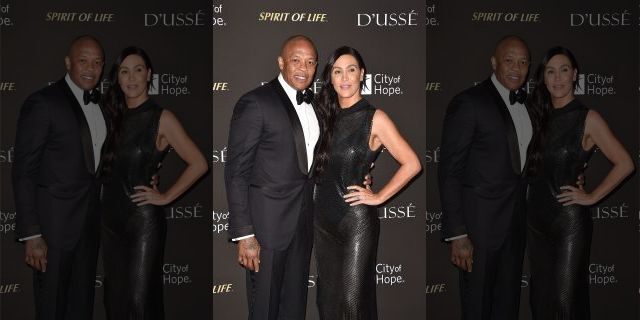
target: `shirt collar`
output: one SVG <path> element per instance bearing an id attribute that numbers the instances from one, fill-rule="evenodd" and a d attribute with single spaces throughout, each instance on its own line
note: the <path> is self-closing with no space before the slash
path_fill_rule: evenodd
<path id="1" fill-rule="evenodd" d="M 294 107 L 305 105 L 307 105 L 308 104 L 304 102 L 298 106 L 296 98 L 297 92 L 298 90 L 292 87 L 285 81 L 283 76 L 281 72 L 278 77 L 278 80 L 280 84 L 283 88 L 284 90 Z"/>
<path id="2" fill-rule="evenodd" d="M 491 77 L 491 80 L 494 85 L 498 91 L 505 104 L 509 107 L 516 106 L 524 106 L 524 104 L 522 103 L 516 102 L 513 104 L 510 103 L 510 90 L 503 85 L 503 84 L 499 82 L 494 72 Z"/>
<path id="3" fill-rule="evenodd" d="M 501 97 L 507 106 L 511 106 L 509 99 L 510 90 L 500 83 L 497 78 L 494 72 L 491 77 L 491 80 L 494 85 L 498 91 Z"/>
<path id="4" fill-rule="evenodd" d="M 75 97 L 80 105 L 80 106 L 85 107 L 83 96 L 84 94 L 84 90 L 75 84 L 71 79 L 69 74 L 67 73 L 65 76 L 65 80 Z M 91 102 L 90 103 L 85 106 L 98 105 Z"/>

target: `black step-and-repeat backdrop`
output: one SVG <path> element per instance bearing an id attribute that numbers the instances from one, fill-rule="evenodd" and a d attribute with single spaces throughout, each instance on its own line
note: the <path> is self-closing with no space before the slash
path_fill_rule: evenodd
<path id="1" fill-rule="evenodd" d="M 491 73 L 490 57 L 498 39 L 505 34 L 518 34 L 526 40 L 532 52 L 532 71 L 548 48 L 559 45 L 571 48 L 581 67 L 579 81 L 578 98 L 602 114 L 611 128 L 634 158 L 638 157 L 639 84 L 638 79 L 638 1 L 590 1 L 577 2 L 541 1 L 528 3 L 508 1 L 427 1 L 427 156 L 427 276 L 426 285 L 427 319 L 459 319 L 458 273 L 449 262 L 449 248 L 440 242 L 441 210 L 438 196 L 436 171 L 439 159 L 439 147 L 443 117 L 447 104 L 455 94 L 488 78 Z M 589 272 L 591 295 L 592 319 L 638 319 L 638 275 L 640 268 L 638 261 L 638 179 L 636 174 L 610 196 L 593 208 L 594 231 Z M 609 170 L 610 165 L 602 153 L 595 153 L 586 174 L 586 190 L 593 189 Z M 528 303 L 529 273 L 526 264 L 522 280 L 521 319 L 530 319 Z"/>
<path id="2" fill-rule="evenodd" d="M 203 153 L 208 155 L 212 144 L 211 73 L 211 53 L 212 13 L 211 4 L 196 0 L 145 2 L 116 0 L 103 2 L 2 0 L 0 6 L 0 115 L 1 119 L 0 158 L 1 193 L 0 208 L 0 319 L 33 319 L 33 307 L 31 271 L 24 263 L 23 246 L 15 242 L 15 210 L 10 182 L 17 114 L 24 100 L 29 94 L 62 78 L 65 74 L 64 59 L 71 40 L 78 35 L 87 33 L 95 35 L 102 43 L 106 52 L 105 73 L 100 87 L 103 93 L 108 85 L 106 75 L 120 50 L 131 44 L 144 48 L 150 56 L 154 65 L 152 97 L 162 106 L 174 112 Z M 168 228 L 163 275 L 166 317 L 170 319 L 211 319 L 210 299 L 209 295 L 212 263 L 210 219 L 212 186 L 211 173 L 207 175 L 177 201 L 165 208 Z M 184 168 L 183 163 L 173 151 L 167 156 L 160 173 L 160 189 L 167 188 Z M 95 319 L 104 319 L 102 300 L 103 276 L 99 270 L 95 283 L 96 290 Z"/>
<path id="3" fill-rule="evenodd" d="M 235 102 L 242 94 L 276 77 L 279 72 L 276 59 L 283 41 L 290 35 L 301 34 L 309 36 L 315 43 L 319 52 L 319 73 L 333 50 L 343 45 L 355 47 L 363 56 L 368 68 L 366 98 L 375 106 L 384 109 L 390 116 L 418 154 L 424 154 L 426 113 L 424 88 L 425 80 L 425 2 L 415 0 L 390 3 L 386 1 L 329 1 L 317 2 L 285 1 L 255 1 L 214 3 L 213 66 L 214 149 L 213 158 L 214 193 L 213 206 L 213 244 L 214 258 L 213 281 L 213 306 L 215 319 L 246 319 L 245 273 L 237 264 L 236 247 L 227 241 L 228 213 L 223 178 L 229 122 Z M 424 319 L 425 248 L 423 222 L 425 209 L 426 175 L 422 174 L 403 192 L 379 208 L 381 233 L 376 272 L 379 314 L 381 319 Z M 373 171 L 375 190 L 385 183 L 398 166 L 387 153 L 382 153 Z M 308 319 L 318 319 L 315 305 L 316 273 L 313 264 L 309 279 Z M 320 84 L 317 73 L 314 89 L 319 90 Z"/>
<path id="4" fill-rule="evenodd" d="M 366 98 L 389 114 L 416 151 L 424 156 L 424 172 L 405 191 L 380 208 L 381 234 L 377 268 L 378 306 L 381 319 L 458 319 L 459 313 L 457 274 L 449 262 L 448 248 L 439 241 L 441 216 L 436 179 L 442 118 L 447 104 L 455 94 L 487 78 L 491 72 L 489 60 L 495 43 L 502 35 L 513 33 L 523 36 L 531 47 L 534 68 L 548 47 L 561 44 L 573 50 L 581 66 L 579 98 L 601 113 L 632 155 L 638 158 L 639 89 L 638 4 L 628 0 L 615 2 L 585 1 L 573 4 L 550 1 L 533 4 L 515 4 L 504 0 L 479 3 L 468 1 L 407 1 L 392 3 L 378 1 L 303 3 L 292 1 L 203 2 L 198 0 L 133 2 L 120 0 L 99 4 L 65 0 L 50 4 L 29 0 L 0 0 L 0 319 L 28 319 L 33 318 L 31 272 L 23 263 L 23 247 L 14 241 L 15 215 L 10 179 L 17 112 L 26 96 L 64 76 L 63 59 L 70 41 L 78 34 L 94 33 L 105 46 L 107 71 L 121 48 L 135 44 L 147 50 L 155 64 L 153 99 L 176 113 L 203 152 L 208 153 L 213 145 L 211 172 L 180 200 L 165 209 L 169 224 L 163 276 L 167 319 L 243 319 L 246 315 L 244 273 L 236 263 L 236 247 L 227 241 L 228 213 L 223 182 L 228 124 L 235 101 L 244 93 L 274 78 L 278 72 L 276 60 L 282 41 L 291 34 L 305 34 L 313 39 L 319 50 L 320 70 L 333 49 L 345 44 L 359 49 L 369 68 Z M 612 195 L 593 208 L 594 230 L 590 274 L 593 319 L 616 318 L 637 320 L 639 291 L 638 190 L 637 173 Z M 606 173 L 610 165 L 600 153 L 595 154 L 587 171 L 587 189 L 592 188 Z M 382 153 L 373 172 L 375 189 L 390 177 L 397 165 L 388 154 Z M 161 173 L 161 188 L 174 180 L 184 166 L 175 154 L 168 155 Z M 309 282 L 308 319 L 318 319 L 315 304 L 315 268 L 312 264 Z M 522 281 L 521 319 L 529 319 L 528 300 L 529 275 L 526 266 Z M 104 319 L 102 304 L 102 273 L 96 275 L 96 319 Z M 422 218 L 426 212 L 426 249 Z M 426 283 L 426 307 L 423 298 Z"/>

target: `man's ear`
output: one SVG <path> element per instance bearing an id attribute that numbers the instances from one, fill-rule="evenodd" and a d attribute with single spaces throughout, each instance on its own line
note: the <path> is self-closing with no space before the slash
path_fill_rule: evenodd
<path id="1" fill-rule="evenodd" d="M 279 55 L 277 59 L 280 71 L 283 71 L 284 67 L 284 59 L 280 56 Z"/>

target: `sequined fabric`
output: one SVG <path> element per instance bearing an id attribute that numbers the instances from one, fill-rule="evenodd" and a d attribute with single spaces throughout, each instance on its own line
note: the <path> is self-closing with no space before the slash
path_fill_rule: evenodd
<path id="1" fill-rule="evenodd" d="M 321 320 L 356 319 L 377 319 L 375 272 L 376 257 L 379 233 L 379 221 L 376 207 L 363 205 L 351 207 L 344 201 L 343 196 L 348 192 L 347 187 L 351 185 L 361 185 L 379 151 L 371 151 L 368 144 L 375 110 L 364 98 L 351 107 L 340 111 L 337 118 L 329 152 L 330 158 L 317 186 L 314 194 L 315 208 L 314 220 L 315 232 L 315 240 L 314 244 L 317 263 L 318 279 L 317 303 Z"/>
<path id="2" fill-rule="evenodd" d="M 532 178 L 529 187 L 527 201 L 528 236 L 527 241 L 531 272 L 531 303 L 533 318 L 538 320 L 575 319 L 585 320 L 590 318 L 588 266 L 592 229 L 592 222 L 588 207 L 577 205 L 563 206 L 555 198 L 561 192 L 560 186 L 575 184 L 593 150 L 585 151 L 582 147 L 585 120 L 588 110 L 577 99 L 562 108 L 554 110 L 551 115 L 545 139 L 543 143 L 543 159 L 542 170 L 538 177 Z"/>
<path id="3" fill-rule="evenodd" d="M 135 192 L 133 187 L 140 185 L 148 185 L 167 151 L 158 151 L 155 144 L 162 109 L 149 99 L 137 108 L 129 110 L 125 113 L 117 142 L 115 146 L 115 155 L 103 188 L 102 241 L 104 270 L 105 306 L 107 318 L 112 320 L 163 319 L 162 268 L 164 245 L 166 234 L 166 219 L 161 207 L 146 205 L 139 207 L 130 200 L 129 196 Z"/>

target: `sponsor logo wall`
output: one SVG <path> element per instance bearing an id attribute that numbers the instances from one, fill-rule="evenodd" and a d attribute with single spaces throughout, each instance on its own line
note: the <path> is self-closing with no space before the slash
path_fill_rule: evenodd
<path id="1" fill-rule="evenodd" d="M 427 184 L 426 232 L 427 240 L 427 270 L 426 287 L 427 319 L 460 319 L 460 309 L 457 271 L 450 263 L 449 248 L 440 241 L 442 211 L 440 207 L 436 173 L 439 162 L 439 147 L 444 113 L 449 102 L 457 93 L 491 76 L 490 56 L 498 39 L 507 34 L 518 34 L 526 40 L 532 52 L 531 74 L 546 51 L 553 46 L 562 45 L 572 50 L 581 67 L 577 97 L 601 114 L 629 152 L 634 155 L 638 149 L 639 96 L 638 91 L 638 3 L 631 1 L 604 2 L 596 1 L 583 1 L 575 4 L 550 1 L 533 4 L 498 1 L 488 3 L 427 1 L 427 141 L 426 164 Z M 591 209 L 594 226 L 589 273 L 592 319 L 638 319 L 637 290 L 639 282 L 638 242 L 638 175 L 636 173 L 610 196 Z M 609 170 L 610 165 L 601 152 L 597 152 L 592 158 L 586 173 L 586 190 L 592 190 Z M 530 319 L 528 296 L 530 277 L 525 257 L 525 269 L 523 274 L 520 319 Z M 534 84 L 529 80 L 528 89 L 532 89 Z"/>
<path id="2" fill-rule="evenodd" d="M 76 36 L 87 33 L 95 35 L 102 43 L 106 53 L 103 80 L 99 87 L 104 93 L 109 85 L 107 78 L 111 65 L 122 48 L 131 45 L 141 46 L 149 53 L 155 67 L 151 95 L 160 105 L 174 112 L 203 153 L 208 154 L 212 145 L 211 130 L 212 115 L 211 102 L 211 49 L 212 13 L 211 8 L 201 1 L 189 0 L 176 3 L 169 1 L 148 1 L 144 3 L 118 0 L 100 4 L 90 2 L 64 1 L 49 2 L 25 0 L 1 0 L 0 6 L 0 193 L 0 319 L 33 319 L 32 271 L 24 264 L 23 246 L 15 241 L 15 211 L 10 178 L 14 155 L 15 125 L 19 109 L 28 95 L 62 78 L 65 73 L 63 60 L 70 42 Z M 168 228 L 163 275 L 166 319 L 211 319 L 211 301 L 208 293 L 211 283 L 212 256 L 210 227 L 207 222 L 211 208 L 212 181 L 209 173 L 180 199 L 165 208 Z M 160 189 L 169 187 L 185 166 L 174 151 L 167 155 L 160 173 Z M 96 278 L 96 294 L 94 319 L 105 319 L 102 300 L 104 279 L 100 265 Z"/>
<path id="3" fill-rule="evenodd" d="M 426 113 L 424 89 L 425 81 L 425 3 L 417 1 L 389 4 L 385 1 L 366 1 L 336 3 L 326 2 L 314 4 L 288 0 L 279 2 L 247 1 L 241 3 L 214 1 L 213 68 L 213 101 L 214 113 L 212 167 L 214 179 L 212 223 L 214 262 L 212 289 L 214 318 L 225 319 L 241 319 L 246 317 L 245 271 L 238 266 L 236 246 L 227 240 L 228 220 L 229 216 L 223 179 L 229 124 L 234 105 L 240 96 L 250 90 L 275 78 L 279 73 L 276 61 L 282 43 L 289 35 L 304 34 L 314 40 L 319 52 L 319 64 L 313 88 L 317 93 L 322 85 L 318 76 L 332 51 L 342 45 L 349 45 L 360 51 L 368 67 L 366 79 L 367 87 L 362 93 L 372 104 L 385 110 L 391 117 L 418 154 L 424 154 Z M 420 222 L 426 209 L 424 173 L 407 188 L 396 197 L 379 208 L 378 212 L 381 223 L 381 233 L 376 270 L 379 315 L 381 319 L 424 319 L 426 315 L 423 297 L 425 270 L 425 253 L 423 228 Z M 398 164 L 384 151 L 379 157 L 373 172 L 375 190 L 390 178 Z M 309 289 L 307 319 L 318 319 L 315 302 L 317 274 L 313 261 L 307 285 Z"/>

